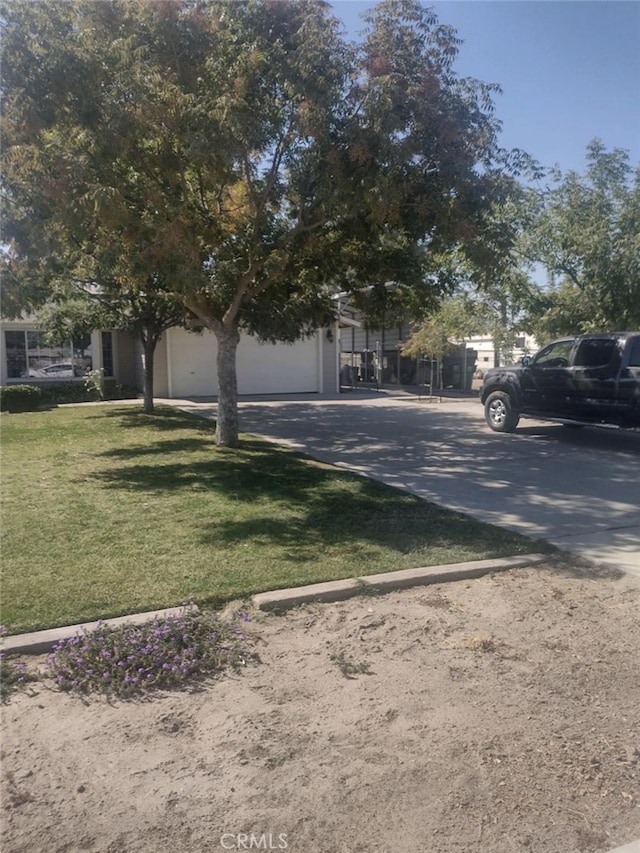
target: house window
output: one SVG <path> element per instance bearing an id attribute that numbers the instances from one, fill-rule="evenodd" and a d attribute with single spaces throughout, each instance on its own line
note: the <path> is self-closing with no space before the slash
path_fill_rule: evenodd
<path id="1" fill-rule="evenodd" d="M 58 380 L 67 381 L 83 377 L 87 371 L 92 369 L 91 339 L 90 334 L 61 345 L 52 344 L 42 331 L 6 330 L 5 337 L 7 360 L 7 374 L 9 379 L 30 378 L 41 380 Z"/>
<path id="2" fill-rule="evenodd" d="M 26 339 L 24 331 L 6 331 L 5 336 L 7 367 L 7 374 L 8 378 L 20 378 L 28 375 L 27 368 L 27 356 Z"/>
<path id="3" fill-rule="evenodd" d="M 101 332 L 102 350 L 102 362 L 104 374 L 105 377 L 114 377 L 113 364 L 113 340 L 111 331 Z"/>
<path id="4" fill-rule="evenodd" d="M 524 336 L 520 336 L 515 338 L 515 347 L 521 349 L 525 348 L 525 338 Z"/>

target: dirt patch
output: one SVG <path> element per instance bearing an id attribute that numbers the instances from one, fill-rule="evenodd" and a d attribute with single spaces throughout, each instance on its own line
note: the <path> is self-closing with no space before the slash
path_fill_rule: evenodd
<path id="1" fill-rule="evenodd" d="M 474 580 L 301 608 L 282 616 L 255 614 L 249 628 L 261 660 L 193 692 L 163 694 L 141 702 L 84 701 L 39 685 L 36 693 L 18 695 L 3 709 L 2 754 L 5 853 L 81 851 L 172 853 L 250 849 L 285 849 L 293 853 L 519 853 L 596 853 L 640 837 L 640 581 L 601 571 L 578 572 L 561 564 L 497 574 Z"/>

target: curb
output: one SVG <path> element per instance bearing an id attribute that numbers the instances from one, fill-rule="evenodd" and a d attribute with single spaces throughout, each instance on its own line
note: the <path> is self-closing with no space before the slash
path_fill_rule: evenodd
<path id="1" fill-rule="evenodd" d="M 640 838 L 639 840 L 630 842 L 629 843 L 609 851 L 609 853 L 640 853 Z"/>
<path id="2" fill-rule="evenodd" d="M 261 610 L 282 611 L 304 603 L 341 601 L 363 593 L 384 593 L 416 586 L 456 581 L 480 577 L 488 573 L 524 567 L 547 560 L 550 556 L 540 553 L 519 556 L 411 569 L 372 575 L 256 594 L 251 599 L 253 605 Z M 198 610 L 197 605 L 187 605 L 183 607 L 176 607 L 28 633 L 6 636 L 2 645 L 2 652 L 16 654 L 40 654 L 49 652 L 57 642 L 68 639 L 84 631 L 90 632 L 100 625 L 118 626 L 128 623 L 138 625 L 151 621 L 177 615 L 189 610 Z"/>
<path id="3" fill-rule="evenodd" d="M 186 605 L 182 607 L 177 607 L 78 624 L 35 632 L 6 636 L 2 645 L 2 653 L 39 654 L 49 652 L 56 643 L 73 637 L 83 631 L 91 632 L 101 625 L 106 625 L 114 627 L 126 624 L 140 625 L 158 618 L 177 616 L 185 612 L 198 609 L 196 605 Z"/>
<path id="4" fill-rule="evenodd" d="M 520 556 L 404 570 L 349 579 L 315 584 L 301 587 L 271 591 L 254 595 L 251 599 L 253 605 L 259 609 L 279 612 L 305 603 L 318 602 L 328 603 L 344 600 L 363 593 L 383 593 L 418 586 L 477 578 L 488 573 L 524 567 L 550 559 L 548 554 L 530 554 Z"/>

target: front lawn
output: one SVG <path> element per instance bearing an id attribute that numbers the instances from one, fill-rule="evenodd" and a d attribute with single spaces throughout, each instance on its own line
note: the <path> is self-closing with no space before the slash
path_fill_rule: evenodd
<path id="1" fill-rule="evenodd" d="M 160 408 L 154 416 L 146 416 L 137 406 L 108 405 L 88 407 L 65 407 L 43 412 L 2 415 L 2 622 L 14 633 L 173 606 L 190 599 L 217 604 L 264 590 L 420 566 L 496 557 L 541 550 L 541 543 L 482 524 L 376 482 L 336 469 L 245 435 L 236 451 L 215 446 L 213 423 L 169 408 Z"/>

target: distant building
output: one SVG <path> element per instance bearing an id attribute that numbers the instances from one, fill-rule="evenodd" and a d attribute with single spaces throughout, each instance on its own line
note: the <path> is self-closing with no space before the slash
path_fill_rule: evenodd
<path id="1" fill-rule="evenodd" d="M 467 344 L 477 350 L 477 370 L 481 371 L 499 365 L 499 357 L 496 351 L 493 338 L 487 334 L 483 336 L 475 336 L 467 340 Z M 503 363 L 517 363 L 523 356 L 534 354 L 539 347 L 534 337 L 523 333 L 516 336 L 513 348 L 508 359 L 503 359 Z"/>

